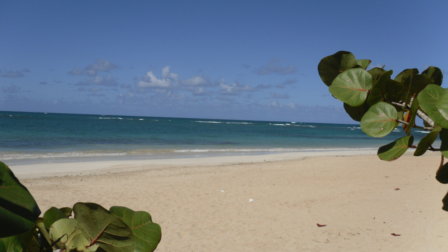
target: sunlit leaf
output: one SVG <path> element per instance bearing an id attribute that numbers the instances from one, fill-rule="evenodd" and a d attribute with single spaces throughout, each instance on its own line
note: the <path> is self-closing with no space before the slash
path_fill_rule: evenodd
<path id="1" fill-rule="evenodd" d="M 368 69 L 366 68 L 371 64 L 371 60 L 367 59 L 359 59 L 358 61 L 357 59 L 357 64 L 364 69 Z"/>
<path id="2" fill-rule="evenodd" d="M 448 128 L 448 89 L 441 88 L 439 85 L 431 84 L 421 91 L 417 97 L 419 103 L 421 108 L 430 118 L 434 120 L 434 122 L 444 128 Z"/>
<path id="3" fill-rule="evenodd" d="M 398 115 L 397 111 L 394 106 L 384 102 L 380 102 L 368 108 L 370 109 L 364 114 L 361 120 L 361 128 L 363 132 L 370 136 L 375 137 L 383 137 L 389 134 L 398 124 L 397 120 Z"/>
<path id="4" fill-rule="evenodd" d="M 360 68 L 356 68 L 345 71 L 337 76 L 334 80 L 332 84 L 329 88 L 329 90 L 333 96 L 345 103 L 351 106 L 356 107 L 362 105 L 365 101 L 367 97 L 368 92 L 372 86 L 372 80 L 371 76 L 368 72 Z"/>
<path id="5" fill-rule="evenodd" d="M 149 213 L 142 211 L 134 211 L 128 208 L 124 207 L 115 206 L 110 209 L 111 213 L 119 217 L 131 228 L 133 235 L 132 239 L 133 239 L 135 246 L 135 251 L 137 252 L 154 251 L 161 239 L 161 230 L 159 224 L 153 223 Z"/>
<path id="6" fill-rule="evenodd" d="M 52 224 L 56 221 L 63 218 L 66 218 L 66 216 L 64 212 L 57 208 L 53 207 L 49 208 L 44 214 L 43 221 L 45 225 L 45 226 L 48 230 Z"/>
<path id="7" fill-rule="evenodd" d="M 326 57 L 321 60 L 318 66 L 318 71 L 320 76 L 322 80 L 327 86 L 331 85 L 336 76 L 346 70 L 356 67 L 358 64 L 353 54 L 349 52 L 345 51 L 340 51 L 332 55 Z"/>
<path id="8" fill-rule="evenodd" d="M 132 251 L 132 245 L 131 237 L 132 233 L 129 227 L 119 218 L 112 214 L 101 206 L 94 203 L 82 203 L 78 202 L 73 206 L 74 217 L 78 222 L 80 227 L 86 232 L 90 242 L 96 241 L 100 247 L 105 246 L 109 246 L 117 248 L 121 248 L 121 251 Z"/>

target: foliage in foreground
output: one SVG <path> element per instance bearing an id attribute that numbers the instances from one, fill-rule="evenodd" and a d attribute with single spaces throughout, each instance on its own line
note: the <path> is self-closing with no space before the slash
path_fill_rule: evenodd
<path id="1" fill-rule="evenodd" d="M 404 135 L 393 142 L 378 148 L 378 155 L 380 159 L 389 161 L 397 159 L 405 153 L 409 148 L 414 148 L 414 156 L 421 156 L 428 150 L 441 152 L 441 159 L 439 168 L 435 178 L 441 183 L 448 184 L 448 163 L 444 163 L 444 157 L 448 157 L 448 89 L 441 88 L 443 77 L 442 72 L 439 68 L 432 66 L 420 73 L 417 69 L 405 69 L 392 78 L 393 71 L 378 67 L 368 68 L 372 60 L 364 59 L 356 59 L 352 53 L 345 51 L 340 51 L 322 59 L 318 66 L 318 71 L 322 80 L 329 88 L 329 92 L 336 98 L 344 103 L 344 109 L 353 120 L 360 121 L 362 131 L 372 137 L 383 137 L 389 134 L 397 127 L 401 125 L 403 129 Z M 414 144 L 413 129 L 419 129 L 429 132 L 418 143 Z M 448 211 L 448 193 L 443 200 L 443 209 Z M 440 146 L 433 146 L 438 137 L 441 141 Z"/>
<path id="2" fill-rule="evenodd" d="M 161 239 L 161 230 L 159 224 L 153 223 L 149 213 L 142 211 L 134 211 L 125 207 L 115 206 L 107 210 L 98 204 L 77 202 L 72 208 L 58 208 L 52 207 L 45 212 L 43 217 L 39 217 L 40 211 L 36 202 L 25 186 L 17 179 L 8 166 L 1 162 L 0 164 L 0 251 L 17 252 L 21 251 L 42 252 L 52 251 L 56 249 L 63 251 L 85 251 L 92 252 L 96 251 L 119 252 L 136 251 L 140 252 L 147 251 L 154 251 Z"/>

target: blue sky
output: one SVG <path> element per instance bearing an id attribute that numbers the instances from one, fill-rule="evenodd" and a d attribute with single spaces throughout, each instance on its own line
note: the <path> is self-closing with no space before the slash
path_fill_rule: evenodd
<path id="1" fill-rule="evenodd" d="M 0 3 L 0 110 L 75 113 L 88 113 L 180 117 L 329 122 L 343 123 L 352 122 L 343 110 L 342 105 L 332 97 L 318 76 L 317 65 L 320 59 L 339 50 L 350 50 L 359 58 L 370 58 L 375 66 L 385 65 L 387 69 L 395 69 L 395 74 L 406 68 L 416 67 L 422 70 L 431 65 L 439 66 L 445 73 L 448 68 L 448 38 L 446 13 L 448 1 L 362 1 L 254 1 L 193 1 L 98 1 L 2 1 Z"/>

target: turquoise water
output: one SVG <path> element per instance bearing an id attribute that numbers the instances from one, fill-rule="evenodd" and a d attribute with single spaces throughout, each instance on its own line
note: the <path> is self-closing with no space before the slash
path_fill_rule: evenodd
<path id="1" fill-rule="evenodd" d="M 0 112 L 0 160 L 16 163 L 25 162 L 46 162 L 56 160 L 88 159 L 159 158 L 210 155 L 251 154 L 300 151 L 309 151 L 370 148 L 374 148 L 392 141 L 403 134 L 398 131 L 394 132 L 385 138 L 377 139 L 366 136 L 360 129 L 359 125 L 291 122 L 248 121 L 230 120 L 200 119 L 168 118 L 132 116 L 86 115 L 66 114 L 7 112 Z"/>

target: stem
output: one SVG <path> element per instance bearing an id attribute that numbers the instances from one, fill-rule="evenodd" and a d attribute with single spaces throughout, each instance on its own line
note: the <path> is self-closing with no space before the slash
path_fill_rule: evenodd
<path id="1" fill-rule="evenodd" d="M 406 125 L 409 125 L 409 123 L 405 121 L 401 120 L 397 120 L 398 122 Z"/>
<path id="2" fill-rule="evenodd" d="M 417 114 L 418 116 L 432 127 L 434 127 L 434 121 L 425 113 L 419 109 L 418 111 L 417 109 Z"/>
<path id="3" fill-rule="evenodd" d="M 422 126 L 414 125 L 414 128 L 426 130 L 432 131 L 434 128 L 432 127 L 424 127 Z"/>
<path id="4" fill-rule="evenodd" d="M 435 148 L 432 146 L 430 146 L 428 150 L 433 151 L 441 151 L 441 149 L 439 148 Z M 443 158 L 443 155 L 442 156 Z"/>
<path id="5" fill-rule="evenodd" d="M 49 234 L 46 229 L 42 219 L 40 218 L 39 218 L 36 223 L 37 228 L 38 228 L 40 233 L 44 238 L 48 244 L 49 245 L 51 246 L 51 240 Z"/>
<path id="6" fill-rule="evenodd" d="M 438 167 L 442 167 L 444 162 L 444 157 L 442 153 L 441 155 L 441 159 L 440 166 Z"/>
<path id="7" fill-rule="evenodd" d="M 404 102 L 400 103 L 396 102 L 391 102 L 392 104 L 398 106 L 402 108 L 407 108 L 406 103 Z"/>

